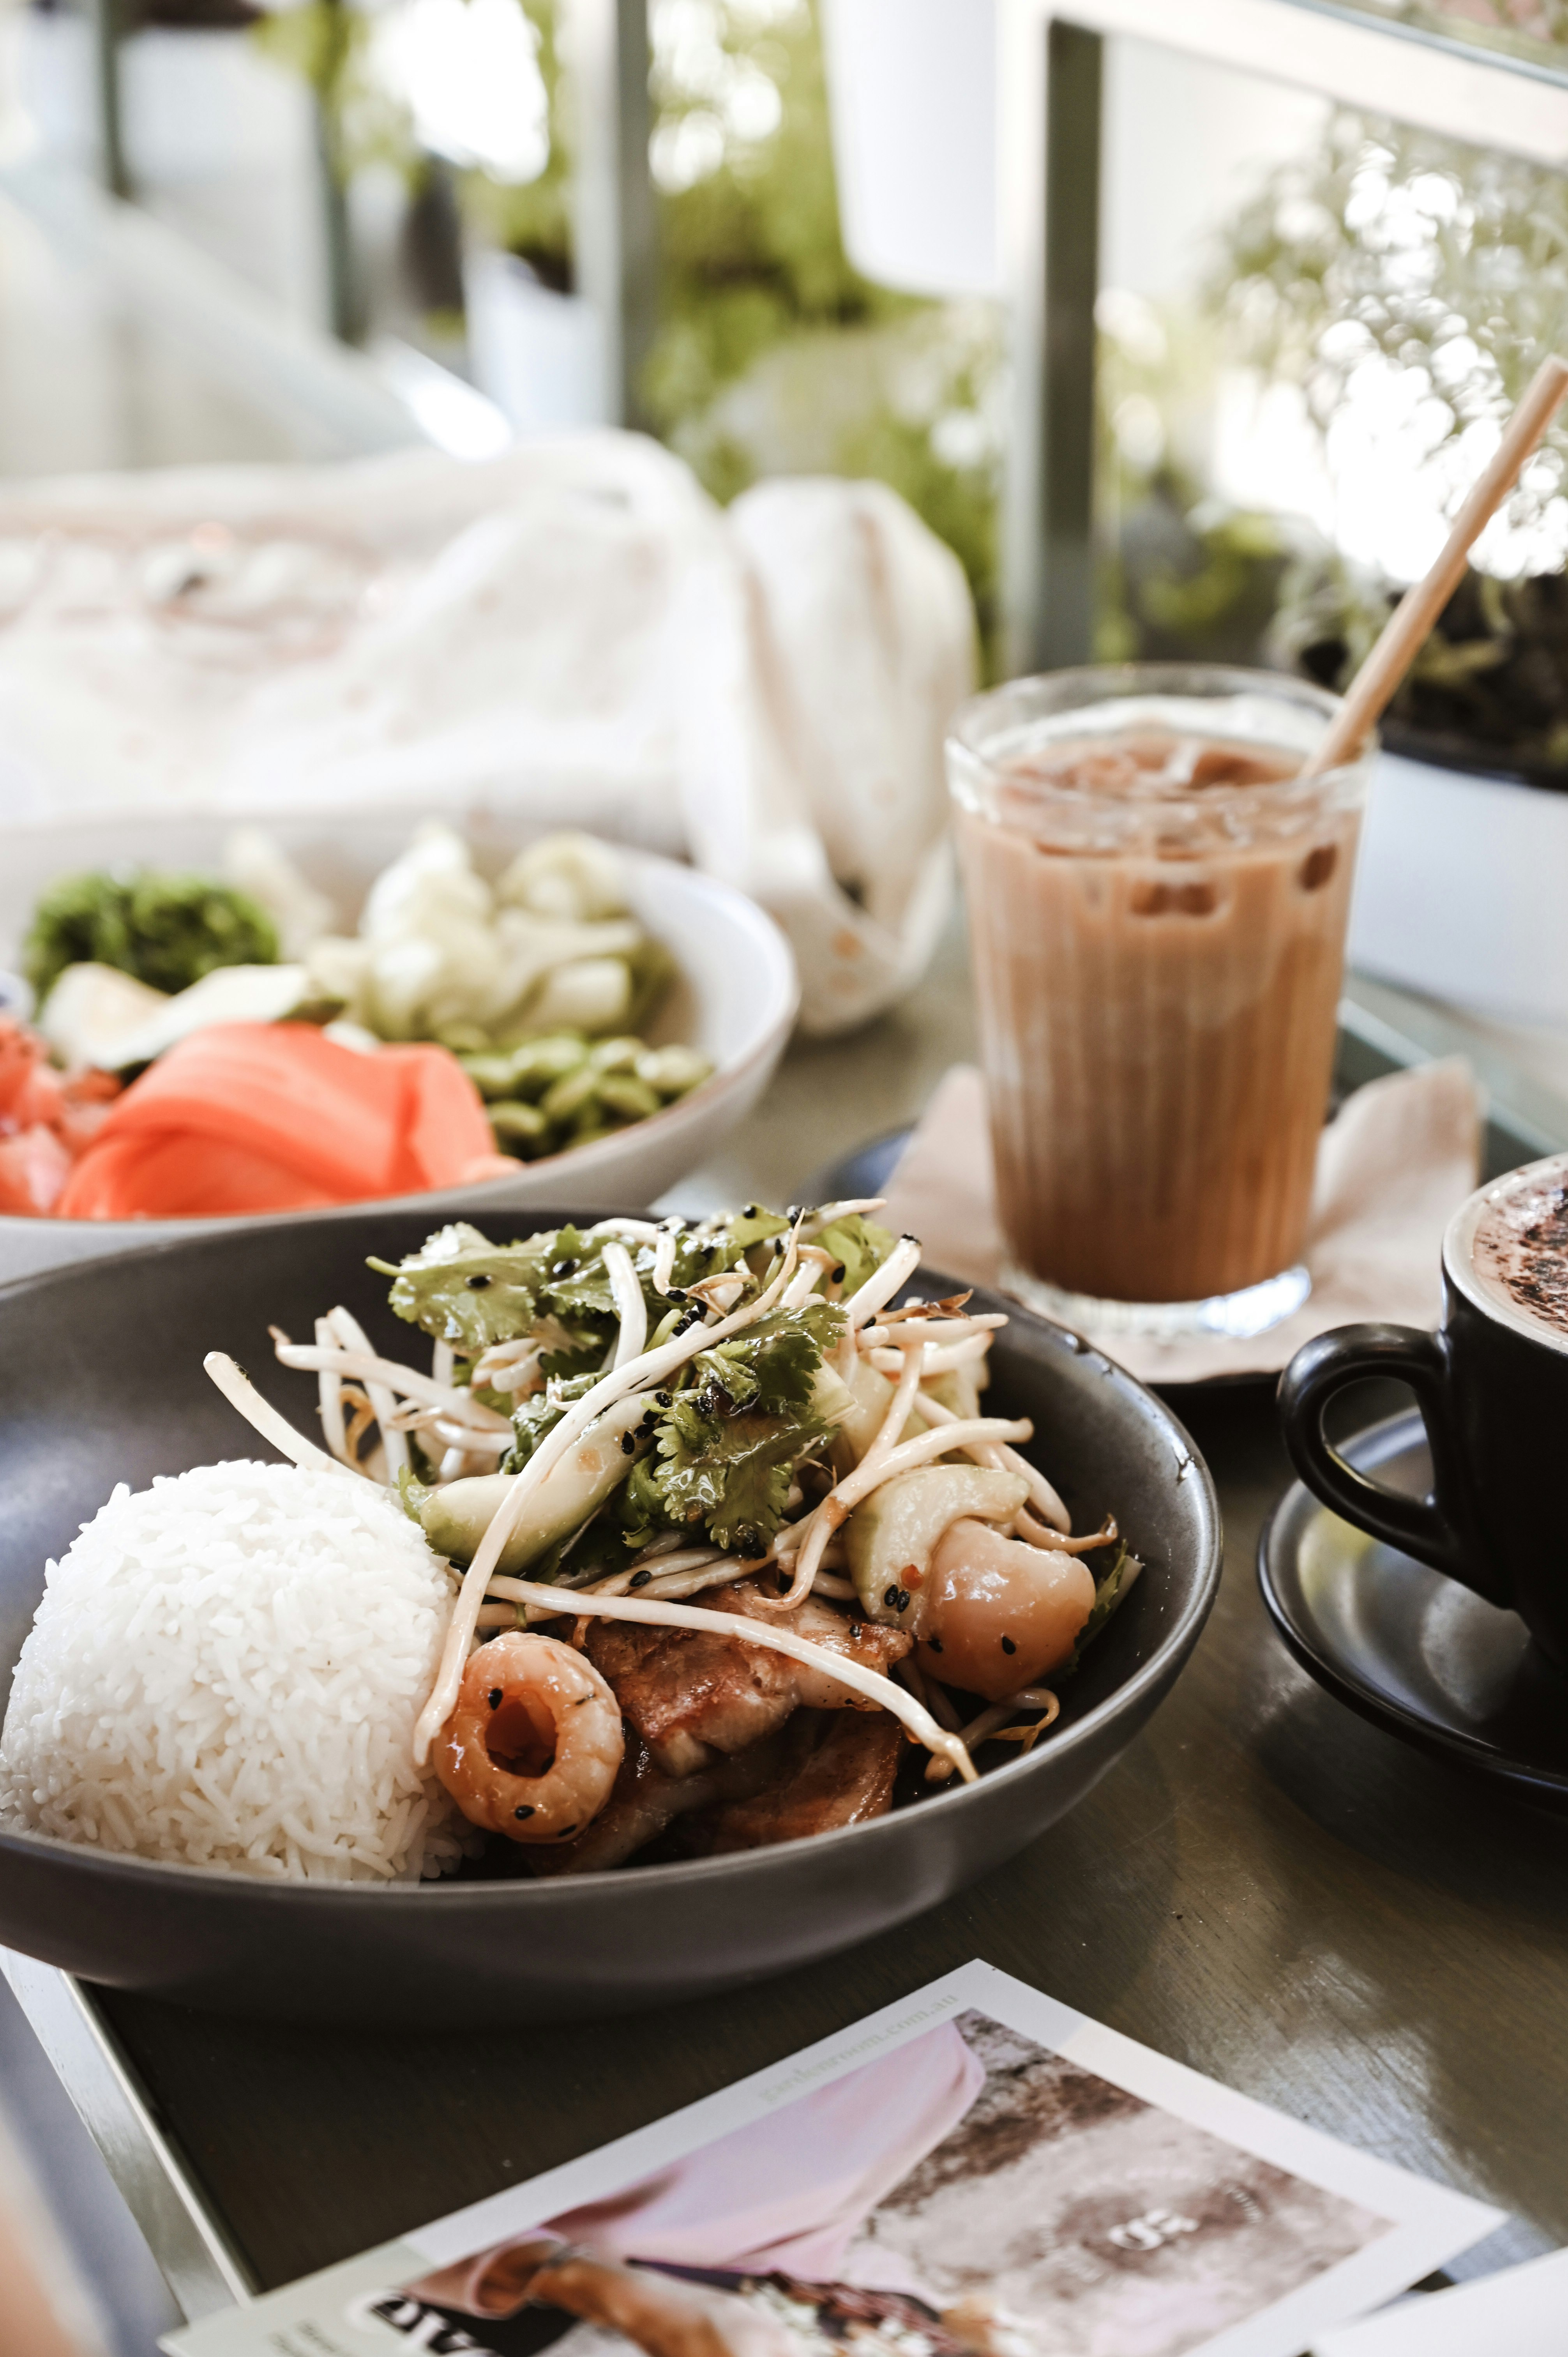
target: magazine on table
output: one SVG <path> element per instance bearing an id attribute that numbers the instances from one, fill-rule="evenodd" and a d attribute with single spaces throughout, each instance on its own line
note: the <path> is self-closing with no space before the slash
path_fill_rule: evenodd
<path id="1" fill-rule="evenodd" d="M 247 2305 L 216 2313 L 164 2339 L 171 2357 L 385 2357 L 397 2347 L 448 2357 L 1295 2357 L 1320 2335 L 1378 2307 L 1493 2230 L 1502 2213 L 1360 2153 L 1211 2082 L 982 1963 L 972 1963 L 826 2040 L 608 2146 Z"/>

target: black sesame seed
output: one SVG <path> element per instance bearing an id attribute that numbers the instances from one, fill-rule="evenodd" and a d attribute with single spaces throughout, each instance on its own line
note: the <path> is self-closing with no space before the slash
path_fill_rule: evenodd
<path id="1" fill-rule="evenodd" d="M 653 1575 L 650 1569 L 644 1568 L 634 1572 L 628 1583 L 629 1589 L 635 1590 L 646 1586 L 650 1580 Z"/>
<path id="2" fill-rule="evenodd" d="M 1004 1653 L 1012 1655 L 1017 1652 L 1015 1641 L 1007 1636 L 1004 1635 L 1001 1640 L 1001 1646 Z"/>
<path id="3" fill-rule="evenodd" d="M 884 1590 L 883 1602 L 890 1609 L 897 1609 L 897 1601 L 901 1592 L 896 1582 L 892 1583 Z"/>
<path id="4" fill-rule="evenodd" d="M 932 1634 L 927 1641 L 930 1651 L 939 1654 L 942 1652 L 943 1649 L 941 1641 L 939 1636 Z"/>
<path id="5" fill-rule="evenodd" d="M 466 1281 L 467 1288 L 478 1291 L 489 1288 L 493 1279 L 487 1273 L 476 1273 L 468 1276 Z"/>
<path id="6" fill-rule="evenodd" d="M 843 1282 L 846 1275 L 846 1265 L 840 1262 L 832 1272 L 832 1282 Z"/>
<path id="7" fill-rule="evenodd" d="M 848 1634 L 851 1641 L 858 1644 L 864 1634 L 863 1624 L 857 1620 L 852 1620 L 849 1625 Z"/>
<path id="8" fill-rule="evenodd" d="M 499 1707 L 503 1698 L 503 1689 L 498 1687 L 490 1690 L 488 1696 L 489 1707 L 493 1711 Z"/>
<path id="9" fill-rule="evenodd" d="M 911 1599 L 909 1591 L 900 1588 L 897 1591 L 896 1609 L 900 1613 L 908 1609 Z"/>
<path id="10" fill-rule="evenodd" d="M 669 1288 L 667 1297 L 672 1300 L 684 1301 L 688 1298 L 687 1288 L 672 1286 Z"/>
<path id="11" fill-rule="evenodd" d="M 630 1454 L 635 1453 L 637 1443 L 634 1436 L 630 1431 L 621 1433 L 620 1445 L 624 1453 Z"/>
<path id="12" fill-rule="evenodd" d="M 747 1219 L 754 1219 L 761 1215 L 760 1207 L 754 1203 L 746 1207 L 743 1216 Z"/>
<path id="13" fill-rule="evenodd" d="M 514 1809 L 514 1818 L 518 1821 L 525 1821 L 532 1816 L 536 1813 L 533 1804 L 522 1804 Z"/>
<path id="14" fill-rule="evenodd" d="M 650 1409 L 641 1417 L 638 1429 L 640 1433 L 650 1433 L 656 1426 L 657 1418 Z"/>
<path id="15" fill-rule="evenodd" d="M 551 1274 L 553 1277 L 565 1277 L 573 1274 L 578 1266 L 578 1260 L 571 1255 L 559 1260 L 552 1265 Z"/>
<path id="16" fill-rule="evenodd" d="M 672 1404 L 672 1395 L 666 1390 L 660 1390 L 654 1394 L 656 1405 L 661 1408 L 668 1409 Z"/>

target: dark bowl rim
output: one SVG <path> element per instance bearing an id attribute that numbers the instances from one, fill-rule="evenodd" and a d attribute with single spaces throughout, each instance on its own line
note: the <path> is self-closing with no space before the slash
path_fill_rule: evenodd
<path id="1" fill-rule="evenodd" d="M 845 1843 L 899 1840 L 915 1812 L 906 1808 L 872 1821 L 746 1851 L 643 1867 L 631 1875 L 618 1867 L 541 1880 L 519 1877 L 467 1881 L 443 1876 L 416 1883 L 283 1879 L 111 1852 L 47 1835 L 0 1827 L 0 1859 L 48 1859 L 102 1878 L 130 1872 L 141 1886 L 266 1903 L 270 1899 L 384 1909 L 517 1905 L 568 1907 L 583 1899 L 625 1890 L 681 1889 L 788 1869 L 788 1860 L 842 1850 Z M 1221 1519 L 1213 1476 L 1185 1426 L 1157 1394 L 1082 1336 L 1014 1299 L 931 1268 L 922 1262 L 908 1280 L 947 1293 L 968 1290 L 993 1302 L 1022 1327 L 1038 1331 L 1057 1352 L 1096 1365 L 1143 1425 L 1162 1430 L 1172 1445 L 1177 1486 L 1196 1477 L 1200 1499 L 1199 1555 L 1194 1587 L 1177 1619 L 1132 1675 L 1050 1743 L 918 1804 L 921 1811 L 940 1806 L 950 1822 L 961 1807 L 983 1805 L 986 1788 L 1004 1779 L 1010 1790 L 1064 1755 L 1091 1746 L 1108 1727 L 1182 1667 L 1212 1609 L 1223 1568 Z M 0 1306 L 21 1292 L 82 1281 L 113 1264 L 184 1254 L 224 1236 L 159 1237 L 138 1248 L 38 1271 L 0 1286 Z M 371 1204 L 355 1210 L 368 1220 L 391 1206 Z M 335 1228 L 347 1224 L 340 1211 L 321 1221 Z M 581 1206 L 603 1218 L 616 1206 Z M 561 1207 L 543 1205 L 527 1209 L 551 1215 Z"/>

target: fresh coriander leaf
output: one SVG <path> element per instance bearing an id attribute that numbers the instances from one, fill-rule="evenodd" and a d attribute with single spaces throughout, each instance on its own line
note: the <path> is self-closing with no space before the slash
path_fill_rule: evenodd
<path id="1" fill-rule="evenodd" d="M 585 1239 L 575 1226 L 567 1224 L 553 1236 L 553 1249 L 540 1283 L 540 1306 L 567 1322 L 598 1321 L 604 1325 L 606 1341 L 618 1322 L 613 1291 L 603 1254 L 604 1238 Z"/>
<path id="2" fill-rule="evenodd" d="M 659 1459 L 656 1452 L 639 1459 L 634 1466 L 625 1484 L 607 1510 L 607 1515 L 613 1513 L 618 1523 L 624 1545 L 632 1551 L 643 1548 L 666 1529 L 682 1526 L 674 1521 L 659 1487 Z"/>
<path id="3" fill-rule="evenodd" d="M 496 1343 L 519 1339 L 531 1331 L 538 1313 L 539 1286 L 554 1242 L 549 1233 L 508 1245 L 496 1245 L 474 1226 L 459 1222 L 435 1232 L 417 1253 L 395 1265 L 372 1258 L 370 1266 L 394 1278 L 389 1303 L 395 1314 L 471 1358 Z"/>
<path id="4" fill-rule="evenodd" d="M 715 1544 L 747 1554 L 761 1554 L 779 1525 L 788 1494 L 792 1464 L 810 1445 L 831 1429 L 820 1417 L 772 1415 L 747 1410 L 731 1415 L 704 1414 L 695 1394 L 680 1394 L 660 1422 L 651 1481 L 662 1507 L 664 1523 L 680 1528 L 703 1523 Z"/>
<path id="5" fill-rule="evenodd" d="M 835 1306 L 814 1298 L 798 1308 L 772 1310 L 738 1335 L 699 1354 L 693 1363 L 696 1390 L 704 1394 L 710 1386 L 725 1394 L 732 1409 L 755 1406 L 770 1415 L 800 1413 L 809 1407 L 815 1378 L 826 1352 L 837 1343 L 843 1330 L 843 1312 Z"/>

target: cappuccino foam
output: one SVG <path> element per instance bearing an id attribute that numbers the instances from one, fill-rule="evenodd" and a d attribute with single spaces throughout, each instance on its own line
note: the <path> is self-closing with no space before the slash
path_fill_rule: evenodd
<path id="1" fill-rule="evenodd" d="M 1498 1189 L 1486 1204 L 1477 1221 L 1470 1246 L 1470 1265 L 1481 1291 L 1500 1307 L 1538 1328 L 1557 1343 L 1568 1340 L 1568 1174 L 1560 1169 L 1547 1174 L 1522 1173 L 1514 1187 Z"/>

